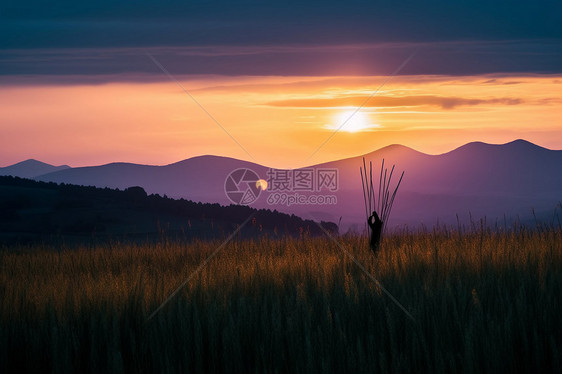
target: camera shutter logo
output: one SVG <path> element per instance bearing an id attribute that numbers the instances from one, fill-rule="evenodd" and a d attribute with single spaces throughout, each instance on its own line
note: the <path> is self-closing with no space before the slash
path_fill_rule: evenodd
<path id="1" fill-rule="evenodd" d="M 241 168 L 233 171 L 226 177 L 224 188 L 227 196 L 234 204 L 247 205 L 252 204 L 259 196 L 262 189 L 266 189 L 266 182 L 259 177 L 253 170 L 245 168 Z"/>

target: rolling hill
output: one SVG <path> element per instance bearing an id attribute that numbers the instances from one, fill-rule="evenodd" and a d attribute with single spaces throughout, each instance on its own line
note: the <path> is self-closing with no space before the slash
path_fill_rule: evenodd
<path id="1" fill-rule="evenodd" d="M 45 174 L 61 170 L 69 169 L 69 165 L 55 166 L 32 159 L 28 159 L 19 163 L 5 167 L 0 168 L 0 176 L 11 176 L 25 178 L 33 178 Z"/>
<path id="2" fill-rule="evenodd" d="M 337 233 L 336 223 L 322 222 L 322 228 L 312 221 L 270 210 L 260 210 L 241 205 L 222 206 L 218 204 L 198 203 L 182 199 L 176 200 L 154 194 L 148 195 L 141 187 L 135 186 L 122 190 L 40 182 L 11 176 L 0 176 L 0 244 L 23 244 L 37 242 L 52 244 L 66 244 L 134 241 L 141 242 L 204 239 L 224 239 L 240 227 L 237 237 L 288 236 L 298 237 L 302 235 L 323 235 L 325 230 Z"/>

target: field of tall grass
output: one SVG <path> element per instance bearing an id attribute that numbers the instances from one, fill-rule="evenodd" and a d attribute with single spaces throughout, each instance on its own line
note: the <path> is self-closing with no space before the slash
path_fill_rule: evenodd
<path id="1" fill-rule="evenodd" d="M 412 315 L 412 319 L 330 238 L 232 240 L 150 319 L 151 313 L 220 245 L 220 241 L 147 245 L 119 244 L 67 249 L 37 246 L 29 248 L 5 248 L 0 251 L 0 372 L 40 371 L 45 372 L 382 372 L 550 372 L 562 369 L 562 233 L 561 229 L 517 230 L 502 233 L 484 230 L 462 233 L 446 230 L 397 234 L 386 237 L 381 251 L 376 257 L 368 250 L 367 239 L 350 235 L 335 238 Z"/>

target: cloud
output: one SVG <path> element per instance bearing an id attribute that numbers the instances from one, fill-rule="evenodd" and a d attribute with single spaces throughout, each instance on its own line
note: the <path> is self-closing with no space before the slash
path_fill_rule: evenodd
<path id="1" fill-rule="evenodd" d="M 371 98 L 368 96 L 346 96 L 331 98 L 309 99 L 295 99 L 271 101 L 264 105 L 279 107 L 296 107 L 319 108 L 348 107 L 380 108 L 381 107 L 404 107 L 427 106 L 437 106 L 447 110 L 453 109 L 459 106 L 473 106 L 489 104 L 518 105 L 524 101 L 518 98 L 495 98 L 481 99 L 454 97 L 448 97 L 428 95 L 418 95 L 416 96 L 403 96 L 399 97 L 391 96 L 375 96 Z"/>
<path id="2" fill-rule="evenodd" d="M 68 76 L 91 81 L 96 79 L 101 82 L 128 80 L 136 76 L 139 81 L 168 79 L 147 56 L 146 51 L 157 58 L 174 76 L 190 75 L 263 76 L 389 76 L 415 49 L 419 51 L 400 73 L 404 75 L 449 75 L 458 76 L 492 74 L 515 74 L 519 75 L 531 73 L 552 74 L 562 73 L 562 39 L 558 41 L 491 41 L 417 43 L 341 44 L 321 45 L 317 44 L 261 46 L 257 45 L 246 46 L 224 45 L 161 47 L 115 47 L 12 49 L 0 50 L 0 77 L 49 76 L 54 80 L 68 80 Z"/>
<path id="3" fill-rule="evenodd" d="M 383 0 L 350 0 L 346 1 L 324 0 L 272 2 L 253 0 L 180 1 L 164 0 L 157 4 L 147 0 L 100 0 L 95 4 L 66 0 L 47 2 L 40 0 L 4 0 L 0 8 L 0 75 L 99 76 L 101 81 L 112 75 L 133 74 L 158 74 L 150 63 L 146 64 L 138 50 L 158 51 L 164 65 L 174 74 L 269 75 L 308 75 L 312 76 L 345 75 L 389 75 L 418 47 L 419 52 L 400 74 L 470 75 L 496 73 L 562 73 L 562 2 L 543 0 L 513 0 L 508 2 L 439 0 L 430 2 L 404 0 L 397 4 Z"/>
<path id="4" fill-rule="evenodd" d="M 164 0 L 157 3 L 147 0 L 98 0 L 94 6 L 88 3 L 65 0 L 46 2 L 42 0 L 4 0 L 0 9 L 0 48 L 124 47 L 229 45 L 334 44 L 397 42 L 425 42 L 471 40 L 562 39 L 562 6 L 559 1 L 539 0 L 512 0 L 508 2 L 438 0 L 430 2 L 415 0 L 404 0 L 397 4 L 383 0 L 350 0 L 343 2 L 336 0 L 321 0 L 272 2 L 260 0 L 216 0 L 212 2 L 197 0 L 186 1 Z"/>

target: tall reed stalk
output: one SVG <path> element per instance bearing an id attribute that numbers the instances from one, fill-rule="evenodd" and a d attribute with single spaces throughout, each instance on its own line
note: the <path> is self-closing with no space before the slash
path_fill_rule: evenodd
<path id="1" fill-rule="evenodd" d="M 383 223 L 383 228 L 385 227 L 389 219 L 396 196 L 404 175 L 403 171 L 395 187 L 391 189 L 393 173 L 395 169 L 395 165 L 393 165 L 389 174 L 387 168 L 385 168 L 385 160 L 383 159 L 380 169 L 377 193 L 375 193 L 375 187 L 373 183 L 373 168 L 372 161 L 369 162 L 369 169 L 367 170 L 365 158 L 363 158 L 363 165 L 360 170 L 366 216 L 366 220 L 368 220 L 372 212 L 376 211 Z"/>

